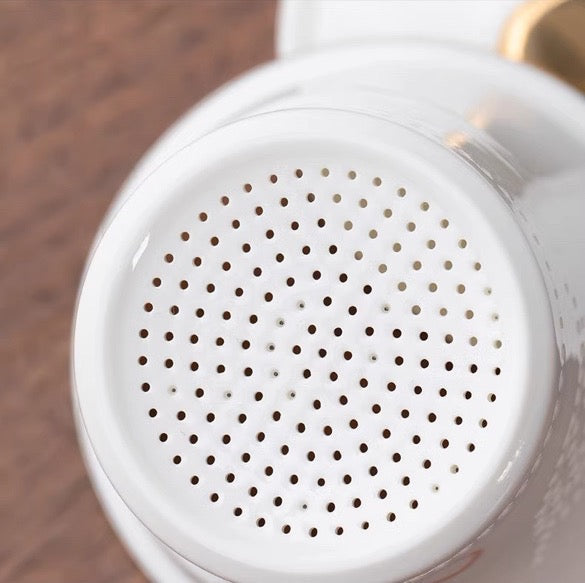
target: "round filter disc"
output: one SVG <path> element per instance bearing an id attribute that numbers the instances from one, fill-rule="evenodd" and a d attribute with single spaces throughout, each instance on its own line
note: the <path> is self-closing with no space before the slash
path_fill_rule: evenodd
<path id="1" fill-rule="evenodd" d="M 502 492 L 516 484 L 525 469 L 519 461 L 509 469 L 519 442 L 538 430 L 544 405 L 526 414 L 526 403 L 546 400 L 547 364 L 536 362 L 532 326 L 546 327 L 526 299 L 541 293 L 532 261 L 502 201 L 451 156 L 411 134 L 371 118 L 345 114 L 272 114 L 224 129 L 179 153 L 138 188 L 108 227 L 90 263 L 80 301 L 75 342 L 75 373 L 82 415 L 100 462 L 125 501 L 153 532 L 181 554 L 214 573 L 237 580 L 351 580 L 370 569 L 370 580 L 396 580 L 451 551 L 486 524 Z M 511 245 L 524 260 L 519 269 Z"/>

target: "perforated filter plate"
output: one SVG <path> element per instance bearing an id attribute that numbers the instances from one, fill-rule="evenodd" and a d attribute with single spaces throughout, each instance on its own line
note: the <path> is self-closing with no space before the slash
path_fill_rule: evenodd
<path id="1" fill-rule="evenodd" d="M 205 159 L 205 148 L 186 150 L 128 202 L 98 247 L 87 277 L 101 288 L 91 297 L 81 299 L 80 311 L 99 312 L 87 330 L 97 348 L 82 355 L 101 371 L 81 398 L 82 412 L 104 467 L 127 502 L 154 532 L 196 561 L 203 547 L 235 565 L 293 573 L 353 568 L 399 555 L 443 533 L 499 479 L 505 479 L 507 456 L 521 425 L 521 410 L 530 394 L 529 332 L 518 280 L 496 232 L 469 194 L 401 152 L 401 144 L 391 144 L 383 154 L 354 140 L 296 138 L 228 151 L 217 164 Z M 173 544 L 174 534 L 182 533 L 190 542 Z"/>

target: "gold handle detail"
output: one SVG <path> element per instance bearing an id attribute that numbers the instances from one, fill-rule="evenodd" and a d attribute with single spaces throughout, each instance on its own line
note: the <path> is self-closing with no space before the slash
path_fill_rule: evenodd
<path id="1" fill-rule="evenodd" d="M 505 26 L 499 44 L 499 49 L 502 55 L 512 60 L 528 63 L 540 68 L 556 76 L 585 94 L 585 0 L 530 0 L 522 5 L 514 12 Z"/>

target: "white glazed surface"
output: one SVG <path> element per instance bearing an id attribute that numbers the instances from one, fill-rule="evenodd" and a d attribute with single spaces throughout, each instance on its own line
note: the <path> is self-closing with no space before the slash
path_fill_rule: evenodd
<path id="1" fill-rule="evenodd" d="M 486 580 L 515 581 L 542 581 L 548 583 L 552 577 L 537 579 L 528 566 L 533 558 L 540 572 L 555 573 L 555 563 L 562 562 L 556 557 L 563 556 L 564 565 L 576 565 L 550 545 L 553 539 L 568 535 L 561 518 L 566 508 L 559 506 L 560 494 L 548 495 L 548 501 L 535 524 L 537 553 L 531 541 L 531 519 L 548 480 L 557 491 L 562 487 L 566 498 L 570 484 L 578 482 L 578 475 L 570 478 L 568 484 L 563 472 L 574 471 L 582 465 L 582 455 L 579 443 L 580 420 L 573 409 L 574 419 L 571 423 L 563 418 L 563 408 L 571 410 L 571 402 L 582 403 L 582 352 L 582 316 L 578 309 L 578 299 L 583 297 L 583 290 L 577 287 L 583 279 L 575 268 L 578 263 L 577 257 L 571 261 L 570 254 L 579 255 L 579 245 L 583 250 L 583 242 L 578 231 L 578 216 L 582 216 L 582 198 L 578 198 L 583 186 L 583 176 L 572 169 L 584 159 L 582 145 L 579 141 L 579 130 L 571 128 L 573 112 L 567 111 L 573 107 L 579 113 L 578 100 L 558 85 L 532 73 L 486 58 L 485 67 L 477 67 L 477 71 L 493 71 L 492 75 L 484 75 L 489 88 L 483 87 L 479 81 L 472 88 L 451 84 L 447 75 L 441 75 L 434 86 L 436 90 L 431 92 L 441 107 L 448 107 L 457 114 L 467 113 L 468 120 L 499 140 L 485 148 L 473 148 L 478 142 L 463 123 L 444 136 L 453 140 L 447 143 L 487 174 L 492 182 L 500 187 L 512 205 L 525 217 L 525 231 L 536 231 L 539 244 L 536 253 L 548 278 L 551 297 L 567 295 L 567 301 L 562 303 L 563 315 L 557 315 L 557 333 L 561 355 L 565 364 L 564 387 L 567 395 L 559 401 L 556 430 L 552 435 L 543 459 L 554 461 L 550 453 L 556 441 L 562 441 L 569 425 L 569 459 L 560 455 L 556 474 L 561 477 L 552 478 L 546 462 L 542 465 L 539 475 L 544 485 L 538 491 L 536 478 L 524 497 L 524 509 L 519 503 L 510 518 L 498 527 L 500 535 L 487 538 L 482 546 L 471 549 L 461 560 L 463 565 L 476 561 L 467 574 L 475 581 Z M 526 156 L 526 152 L 531 150 L 531 143 L 512 143 L 521 134 L 522 126 L 534 127 L 530 122 L 530 110 L 522 109 L 522 115 L 510 115 L 524 98 L 526 103 L 531 99 L 522 95 L 524 90 L 518 78 L 524 75 L 534 84 L 540 83 L 549 90 L 549 96 L 556 92 L 554 103 L 565 100 L 567 108 L 549 114 L 557 117 L 548 127 L 541 122 L 545 100 L 541 92 L 533 101 L 534 114 L 544 127 L 544 138 L 558 132 L 559 137 L 572 142 L 562 150 L 569 153 L 565 156 L 556 156 L 554 152 L 544 152 L 540 147 L 537 153 L 548 165 L 538 164 L 536 168 L 546 168 L 546 174 L 554 174 L 556 183 L 545 177 L 534 180 L 525 163 L 514 165 L 518 157 Z M 175 138 L 159 147 L 150 160 L 167 156 L 162 152 L 170 152 L 180 147 L 180 139 L 188 141 L 197 135 L 190 128 L 201 124 L 195 123 L 199 116 L 207 118 L 205 123 L 210 124 L 209 112 L 215 108 L 223 109 L 221 93 L 216 101 L 211 101 L 192 117 L 192 123 L 186 121 L 175 130 Z M 381 87 L 382 91 L 406 93 L 415 97 L 422 85 L 416 71 L 400 73 L 400 64 L 389 86 Z M 573 220 L 577 220 L 575 228 L 559 228 L 560 220 L 553 219 L 561 204 L 549 204 L 551 190 L 558 191 L 559 179 L 563 183 L 568 210 L 562 221 L 563 227 L 568 227 Z M 490 545 L 501 546 L 513 537 L 518 552 L 506 561 L 501 560 L 498 553 L 489 550 Z M 291 75 L 273 65 L 265 72 L 257 72 L 257 83 L 263 76 L 279 78 L 281 74 L 290 82 Z M 407 63 L 407 52 L 389 50 L 390 60 L 395 62 L 390 67 L 403 60 Z M 317 69 L 322 69 L 316 57 L 305 61 L 305 70 L 313 70 L 313 75 L 318 76 Z M 343 62 L 356 64 L 367 57 L 368 51 L 357 54 L 349 53 L 351 58 Z M 418 53 L 414 50 L 415 61 L 424 69 L 424 50 Z M 505 91 L 500 86 L 498 98 L 494 99 L 494 91 L 505 77 L 508 81 Z M 504 163 L 494 153 L 503 142 L 506 147 L 502 148 Z M 498 116 L 510 117 L 504 126 L 498 125 Z M 453 79 L 460 74 L 452 59 Z M 449 570 L 455 573 L 462 565 L 450 565 Z M 441 580 L 442 575 L 432 575 L 428 581 Z M 240 82 L 242 93 L 246 93 L 246 80 Z M 519 124 L 517 132 L 510 131 L 510 124 Z M 447 55 L 439 56 L 432 57 L 445 63 Z M 504 104 L 500 107 L 486 107 L 486 103 Z M 533 505 L 529 504 L 528 493 L 538 492 L 532 495 Z M 474 62 L 472 56 L 458 65 Z M 359 67 L 361 73 L 367 78 L 367 69 Z M 143 175 L 148 173 L 148 166 L 142 166 Z M 337 62 L 337 58 L 325 55 L 322 59 L 332 59 Z M 563 118 L 567 119 L 567 127 L 563 129 Z M 559 170 L 564 172 L 567 178 L 561 178 Z M 262 83 L 253 89 L 260 92 Z M 564 322 L 571 322 L 572 326 L 564 327 Z M 412 62 L 405 67 L 412 71 Z M 295 71 L 295 64 L 290 64 L 291 71 Z M 355 70 L 349 77 L 356 79 Z M 428 95 L 429 89 L 426 84 L 424 92 Z M 568 583 L 579 580 L 567 578 Z M 563 552 L 567 550 L 567 545 L 562 545 Z M 369 83 L 381 85 L 377 80 Z M 576 332 L 566 336 L 573 328 Z M 427 53 L 427 60 L 431 61 L 431 56 Z M 315 66 L 307 67 L 307 61 Z M 490 115 L 482 115 L 486 109 Z M 552 254 L 552 258 L 547 258 L 545 254 Z M 559 325 L 563 317 L 563 328 Z M 381 56 L 378 50 L 376 60 Z M 273 89 L 275 83 L 268 83 Z M 540 201 L 536 205 L 531 200 Z M 380 63 L 374 69 L 379 70 Z"/>
<path id="2" fill-rule="evenodd" d="M 394 40 L 414 38 L 443 42 L 459 42 L 471 47 L 495 50 L 505 22 L 523 0 L 474 0 L 470 1 L 436 0 L 394 0 L 390 2 L 383 0 L 282 0 L 279 5 L 277 24 L 276 46 L 279 57 L 289 57 L 304 54 L 327 47 L 338 46 L 382 40 Z"/>

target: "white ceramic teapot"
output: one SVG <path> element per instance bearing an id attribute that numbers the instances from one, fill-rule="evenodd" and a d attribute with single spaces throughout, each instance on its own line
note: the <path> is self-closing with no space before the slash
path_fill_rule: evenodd
<path id="1" fill-rule="evenodd" d="M 92 480 L 110 520 L 149 578 L 166 582 L 339 582 L 582 583 L 585 564 L 581 547 L 585 538 L 585 394 L 583 361 L 585 356 L 585 103 L 578 93 L 544 73 L 493 54 L 491 48 L 516 2 L 357 3 L 285 3 L 281 10 L 278 59 L 225 86 L 189 112 L 157 142 L 128 179 L 96 238 L 81 288 L 75 322 L 72 371 L 80 439 Z"/>

